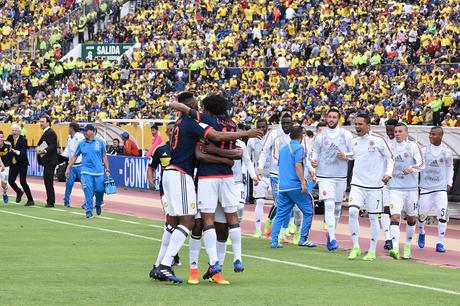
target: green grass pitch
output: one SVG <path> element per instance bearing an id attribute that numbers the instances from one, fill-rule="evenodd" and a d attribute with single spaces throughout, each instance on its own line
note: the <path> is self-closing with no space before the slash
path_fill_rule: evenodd
<path id="1" fill-rule="evenodd" d="M 221 286 L 204 281 L 195 286 L 186 284 L 176 285 L 149 280 L 148 273 L 157 254 L 162 233 L 162 222 L 105 213 L 106 219 L 97 218 L 86 220 L 81 209 L 62 209 L 28 208 L 13 204 L 5 205 L 1 204 L 0 212 L 0 305 L 228 305 L 238 303 L 251 305 L 366 305 L 429 304 L 460 305 L 460 270 L 425 265 L 407 261 L 400 261 L 378 258 L 376 262 L 348 261 L 346 252 L 329 253 L 322 247 L 307 249 L 291 246 L 276 250 L 270 249 L 268 241 L 247 237 L 243 238 L 243 247 L 245 271 L 239 274 L 234 273 L 232 267 L 232 254 L 227 254 L 223 276 L 232 283 L 227 286 Z M 184 247 L 180 253 L 183 265 L 175 269 L 177 275 L 186 279 L 188 274 L 188 248 Z M 204 272 L 207 256 L 202 249 L 199 272 Z M 401 284 L 391 283 L 385 280 L 397 281 Z M 422 289 L 408 284 L 427 287 Z"/>

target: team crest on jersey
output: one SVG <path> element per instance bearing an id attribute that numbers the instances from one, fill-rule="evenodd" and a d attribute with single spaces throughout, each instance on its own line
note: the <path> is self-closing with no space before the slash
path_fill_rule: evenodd
<path id="1" fill-rule="evenodd" d="M 327 195 L 327 192 L 325 191 L 323 191 L 322 195 L 325 196 Z"/>
<path id="2" fill-rule="evenodd" d="M 369 143 L 370 146 L 374 146 L 375 144 L 375 143 L 372 139 Z"/>
<path id="3" fill-rule="evenodd" d="M 330 144 L 329 140 L 325 140 L 324 143 L 325 146 L 331 145 Z"/>
<path id="4" fill-rule="evenodd" d="M 442 163 L 444 162 L 443 158 L 440 158 L 439 162 L 440 160 L 440 163 Z"/>
<path id="5" fill-rule="evenodd" d="M 409 157 L 409 153 L 407 152 L 405 152 L 404 155 L 405 158 L 408 158 Z"/>

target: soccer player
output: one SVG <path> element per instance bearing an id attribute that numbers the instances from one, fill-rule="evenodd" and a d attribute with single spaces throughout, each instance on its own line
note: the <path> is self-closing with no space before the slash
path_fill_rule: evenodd
<path id="1" fill-rule="evenodd" d="M 451 190 L 453 182 L 453 159 L 451 150 L 444 145 L 442 145 L 443 131 L 442 127 L 433 127 L 430 132 L 429 137 L 430 141 L 430 145 L 422 148 L 422 153 L 426 164 L 425 168 L 420 174 L 420 187 L 419 210 L 419 227 L 420 231 L 418 239 L 418 244 L 420 248 L 424 248 L 425 244 L 425 223 L 427 215 L 434 207 L 438 222 L 438 241 L 436 245 L 436 252 L 446 253 L 444 245 L 444 239 L 447 228 L 447 214 L 448 202 L 447 193 Z"/>
<path id="2" fill-rule="evenodd" d="M 349 224 L 350 232 L 353 244 L 353 248 L 349 255 L 348 259 L 352 260 L 361 255 L 359 243 L 359 210 L 365 206 L 369 214 L 370 222 L 370 246 L 367 255 L 363 257 L 363 260 L 372 261 L 376 259 L 376 248 L 379 237 L 379 233 L 380 227 L 378 219 L 379 214 L 383 211 L 383 187 L 390 179 L 392 174 L 394 163 L 389 147 L 384 138 L 375 134 L 370 131 L 370 117 L 366 114 L 358 114 L 356 118 L 355 127 L 358 137 L 353 139 L 353 147 L 352 156 L 347 156 L 342 152 L 338 158 L 350 158 L 354 159 L 354 163 L 349 200 Z"/>
<path id="3" fill-rule="evenodd" d="M 0 131 L 0 174 L 1 186 L 3 190 L 3 200 L 5 204 L 7 204 L 9 200 L 8 193 L 8 178 L 9 168 L 11 161 L 11 154 L 10 156 L 11 143 L 10 143 L 4 139 L 4 135 L 3 131 Z"/>
<path id="4" fill-rule="evenodd" d="M 392 242 L 390 232 L 390 217 L 391 217 L 389 205 L 389 192 L 387 184 L 385 184 L 383 190 L 383 199 L 384 209 L 381 215 L 381 225 L 384 235 L 385 242 L 384 249 L 388 250 L 392 249 Z M 385 122 L 386 132 L 387 137 L 386 138 L 387 143 L 390 144 L 393 142 L 395 137 L 394 132 L 395 127 L 399 122 L 395 119 L 390 119 Z"/>
<path id="5" fill-rule="evenodd" d="M 95 127 L 91 124 L 87 124 L 84 129 L 85 140 L 79 143 L 75 152 L 69 161 L 66 171 L 66 177 L 68 180 L 72 168 L 80 155 L 82 155 L 81 172 L 81 181 L 85 197 L 86 218 L 93 218 L 93 197 L 95 197 L 95 206 L 97 215 L 101 215 L 102 211 L 103 198 L 104 194 L 104 180 L 105 176 L 110 176 L 110 172 L 109 165 L 106 153 L 106 145 L 100 140 L 95 138 Z"/>
<path id="6" fill-rule="evenodd" d="M 263 210 L 266 197 L 269 192 L 270 184 L 270 175 L 269 177 L 271 162 L 270 164 L 271 156 L 269 156 L 265 163 L 263 167 L 261 176 L 259 177 L 259 181 L 257 185 L 254 183 L 253 188 L 256 207 L 254 212 L 255 226 L 255 232 L 254 237 L 260 238 L 262 235 L 261 226 L 261 222 L 263 215 L 264 211 Z M 257 164 L 262 150 L 264 138 L 252 138 L 248 140 L 247 146 L 248 152 L 252 160 L 255 168 Z M 256 124 L 256 127 L 264 132 L 264 137 L 267 133 L 268 129 L 267 123 L 265 119 L 259 119 Z"/>
<path id="7" fill-rule="evenodd" d="M 283 222 L 290 217 L 294 204 L 299 208 L 303 215 L 301 238 L 298 245 L 304 247 L 316 247 L 315 243 L 308 241 L 308 236 L 312 222 L 313 212 L 313 208 L 310 196 L 307 189 L 307 182 L 304 175 L 304 162 L 306 159 L 306 152 L 301 144 L 303 137 L 303 128 L 299 126 L 291 129 L 290 135 L 291 141 L 287 145 L 283 147 L 279 153 L 279 184 L 278 195 L 277 212 L 274 220 L 271 238 L 271 248 L 282 248 L 283 246 L 278 241 L 281 227 Z"/>
<path id="8" fill-rule="evenodd" d="M 414 234 L 418 212 L 418 173 L 423 170 L 425 166 L 420 147 L 414 142 L 408 140 L 408 127 L 404 124 L 400 123 L 395 126 L 395 136 L 396 142 L 391 143 L 390 146 L 395 163 L 392 179 L 388 182 L 388 188 L 390 191 L 390 208 L 391 216 L 390 231 L 392 238 L 392 248 L 389 252 L 390 256 L 395 259 L 400 259 L 399 250 L 400 226 L 401 212 L 404 211 L 407 217 L 406 236 L 406 242 L 404 248 L 403 258 L 407 259 L 411 259 L 411 242 Z"/>
<path id="9" fill-rule="evenodd" d="M 265 165 L 268 159 L 271 161 L 270 172 L 269 171 L 270 178 L 270 182 L 274 203 L 269 213 L 265 226 L 264 232 L 267 237 L 270 235 L 272 222 L 276 214 L 276 209 L 278 189 L 278 158 L 281 148 L 288 144 L 290 141 L 289 133 L 292 131 L 293 124 L 290 112 L 286 112 L 281 115 L 281 123 L 277 128 L 273 129 L 266 134 L 263 146 L 259 158 L 256 172 L 259 178 L 263 176 Z M 288 224 L 283 224 L 283 232 L 288 226 Z"/>
<path id="10" fill-rule="evenodd" d="M 162 180 L 164 169 L 169 165 L 171 158 L 170 140 L 172 135 L 174 124 L 173 122 L 167 124 L 166 133 L 168 140 L 165 144 L 157 146 L 151 155 L 151 159 L 147 171 L 147 176 L 150 189 L 155 190 L 154 173 L 160 164 L 161 165 L 160 182 L 160 197 L 163 209 L 165 213 L 166 220 L 159 252 L 157 258 L 153 267 L 149 274 L 150 278 L 161 280 L 166 280 L 161 278 L 156 272 L 156 268 L 161 262 L 164 256 L 170 240 L 172 233 L 174 230 L 174 220 L 165 212 L 167 211 L 165 206 L 166 202 L 164 198 L 164 194 Z"/>
<path id="11" fill-rule="evenodd" d="M 342 203 L 346 189 L 348 170 L 348 160 L 339 158 L 343 153 L 352 152 L 352 134 L 348 131 L 337 126 L 341 115 L 336 108 L 331 108 L 327 114 L 327 127 L 314 138 L 313 149 L 312 166 L 316 168 L 316 176 L 319 187 L 320 197 L 324 200 L 325 206 L 325 220 L 327 227 L 327 248 L 329 251 L 336 250 L 338 246 L 335 236 L 335 232 L 336 224 L 339 220 L 342 207 Z"/>
<path id="12" fill-rule="evenodd" d="M 224 142 L 230 142 L 243 137 L 258 137 L 261 133 L 257 130 L 242 131 L 231 133 L 219 132 L 214 130 L 211 126 L 203 123 L 199 123 L 187 114 L 183 114 L 176 122 L 173 130 L 171 142 L 171 159 L 170 164 L 165 170 L 163 177 L 163 183 L 167 212 L 171 216 L 176 218 L 177 226 L 171 235 L 170 242 L 161 263 L 157 268 L 157 272 L 159 276 L 173 283 L 183 283 L 182 279 L 175 276 L 172 270 L 171 265 L 175 256 L 179 251 L 183 245 L 194 224 L 197 211 L 195 187 L 193 178 L 195 163 L 195 147 L 197 142 L 201 139 L 208 139 L 217 143 Z M 209 245 L 209 253 L 212 258 L 206 276 L 211 277 L 221 271 L 221 267 L 217 261 L 216 246 L 216 235 L 212 225 L 210 228 L 204 228 L 210 231 L 204 241 Z M 178 97 L 178 102 L 182 103 L 193 109 L 197 109 L 197 103 L 192 94 L 188 92 L 183 92 Z M 212 240 L 214 244 L 214 248 L 212 248 Z M 170 102 L 166 104 L 172 106 Z"/>
<path id="13" fill-rule="evenodd" d="M 68 132 L 69 133 L 66 147 L 62 155 L 70 159 L 75 153 L 80 142 L 84 140 L 85 136 L 80 132 L 80 127 L 77 123 L 73 122 L 69 124 Z M 81 166 L 82 158 L 83 157 L 79 156 L 70 171 L 70 176 L 67 178 L 66 183 L 65 193 L 64 200 L 64 206 L 69 209 L 70 205 L 70 196 L 76 179 L 81 180 Z"/>

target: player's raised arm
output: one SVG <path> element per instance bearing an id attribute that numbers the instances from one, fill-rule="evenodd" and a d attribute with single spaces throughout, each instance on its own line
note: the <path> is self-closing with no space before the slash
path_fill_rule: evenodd
<path id="1" fill-rule="evenodd" d="M 202 147 L 205 144 L 201 143 L 197 143 L 196 147 L 195 148 L 195 155 L 197 160 L 201 162 L 204 162 L 212 164 L 225 164 L 231 167 L 235 163 L 231 159 L 211 154 L 204 153 Z"/>

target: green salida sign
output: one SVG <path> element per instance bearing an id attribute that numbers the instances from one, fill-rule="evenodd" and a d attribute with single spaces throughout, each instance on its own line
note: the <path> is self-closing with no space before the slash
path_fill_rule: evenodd
<path id="1" fill-rule="evenodd" d="M 105 57 L 111 60 L 116 60 L 130 49 L 134 44 L 123 44 L 82 44 L 81 57 L 83 58 L 92 57 L 90 58 L 100 57 L 104 58 Z"/>

